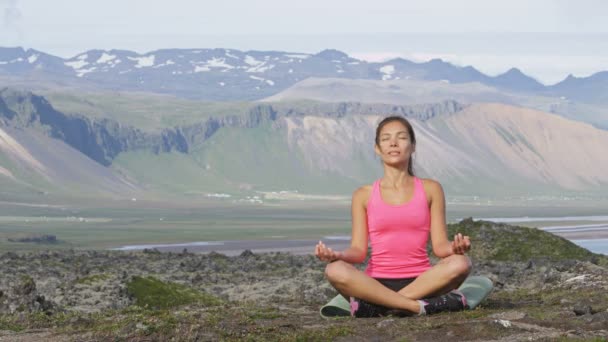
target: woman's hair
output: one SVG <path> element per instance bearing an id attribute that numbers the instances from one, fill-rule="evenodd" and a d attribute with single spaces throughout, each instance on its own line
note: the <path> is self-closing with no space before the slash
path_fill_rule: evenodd
<path id="1" fill-rule="evenodd" d="M 400 122 L 401 124 L 405 126 L 408 132 L 410 140 L 413 145 L 416 145 L 416 140 L 414 131 L 411 125 L 408 120 L 403 117 L 399 116 L 390 116 L 383 119 L 378 125 L 376 129 L 375 142 L 378 147 L 380 147 L 380 133 L 383 127 L 387 124 L 391 122 L 396 121 Z M 408 171 L 407 169 L 409 175 L 414 176 L 413 167 L 413 161 L 411 155 L 408 162 Z"/>

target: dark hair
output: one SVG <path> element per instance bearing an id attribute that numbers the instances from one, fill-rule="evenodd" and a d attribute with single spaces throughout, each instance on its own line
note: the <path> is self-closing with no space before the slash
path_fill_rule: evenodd
<path id="1" fill-rule="evenodd" d="M 379 142 L 380 137 L 380 133 L 383 127 L 387 124 L 391 122 L 397 121 L 404 125 L 408 132 L 411 143 L 414 145 L 416 144 L 416 140 L 413 128 L 412 127 L 408 120 L 403 117 L 399 116 L 390 116 L 383 119 L 378 125 L 376 129 L 375 142 L 378 147 L 380 147 Z M 413 167 L 413 161 L 411 155 L 408 162 L 408 171 L 407 169 L 409 175 L 414 176 Z"/>

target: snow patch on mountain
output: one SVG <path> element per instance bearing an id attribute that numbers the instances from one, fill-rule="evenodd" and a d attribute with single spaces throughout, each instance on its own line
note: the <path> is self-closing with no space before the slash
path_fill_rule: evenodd
<path id="1" fill-rule="evenodd" d="M 130 60 L 138 62 L 137 63 L 134 68 L 137 68 L 150 67 L 154 65 L 155 56 L 153 55 L 149 55 L 151 56 L 137 57 L 126 57 Z"/>
<path id="2" fill-rule="evenodd" d="M 35 54 L 28 57 L 28 61 L 31 65 L 32 64 L 38 59 L 39 55 L 40 54 Z"/>
<path id="3" fill-rule="evenodd" d="M 310 58 L 310 55 L 304 54 L 285 54 L 286 57 L 298 59 L 305 59 Z"/>
<path id="4" fill-rule="evenodd" d="M 260 65 L 261 64 L 265 62 L 257 60 L 255 58 L 249 55 L 246 55 L 244 62 L 249 65 L 254 66 Z"/>
<path id="5" fill-rule="evenodd" d="M 228 57 L 235 59 L 241 59 L 237 56 L 232 54 L 228 51 L 226 51 L 225 54 Z"/>
<path id="6" fill-rule="evenodd" d="M 263 82 L 271 86 L 274 86 L 275 84 L 275 82 L 271 80 L 260 77 L 255 76 L 251 75 L 250 74 L 249 78 L 262 82 Z M 259 89 L 259 87 L 256 87 L 256 89 Z"/>
<path id="7" fill-rule="evenodd" d="M 91 72 L 95 71 L 96 67 L 90 67 L 92 68 L 85 69 L 81 69 L 77 70 L 77 77 L 81 77 L 86 74 Z"/>
<path id="8" fill-rule="evenodd" d="M 395 72 L 395 67 L 392 65 L 386 65 L 380 68 L 379 67 L 379 71 L 385 75 L 382 76 L 382 80 L 388 80 L 392 78 L 392 76 Z"/>
<path id="9" fill-rule="evenodd" d="M 109 62 L 115 59 L 118 56 L 114 55 L 108 54 L 104 52 L 98 59 L 96 62 L 96 63 L 100 64 Z"/>
<path id="10" fill-rule="evenodd" d="M 76 71 L 89 64 L 88 62 L 82 59 L 77 59 L 79 60 L 73 61 L 64 62 L 64 66 L 65 65 L 72 68 Z"/>
<path id="11" fill-rule="evenodd" d="M 165 62 L 154 66 L 153 68 L 155 68 L 155 69 L 167 66 L 176 64 L 175 62 L 170 59 L 166 61 Z"/>
<path id="12" fill-rule="evenodd" d="M 205 66 L 197 66 L 199 65 L 195 66 L 194 73 L 205 72 L 207 72 L 211 70 L 209 67 Z"/>
<path id="13" fill-rule="evenodd" d="M 233 69 L 236 68 L 232 65 L 228 64 L 225 62 L 225 58 L 213 58 L 210 60 L 208 60 L 206 66 L 210 68 L 218 68 Z"/>
<path id="14" fill-rule="evenodd" d="M 275 65 L 264 65 L 265 63 L 264 61 L 263 64 L 247 69 L 246 72 L 251 73 L 262 73 L 271 69 L 275 67 Z"/>

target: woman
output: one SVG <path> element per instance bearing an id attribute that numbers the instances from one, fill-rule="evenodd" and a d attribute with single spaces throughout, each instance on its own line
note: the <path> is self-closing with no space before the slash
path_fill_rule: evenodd
<path id="1" fill-rule="evenodd" d="M 430 179 L 420 179 L 414 176 L 412 158 L 416 145 L 415 135 L 411 125 L 405 118 L 392 116 L 382 120 L 376 129 L 375 152 L 383 160 L 384 176 L 371 185 L 363 186 L 355 191 L 352 198 L 352 233 L 351 246 L 343 251 L 335 251 L 327 247 L 320 241 L 316 247 L 315 254 L 321 260 L 328 262 L 325 273 L 331 284 L 346 298 L 350 298 L 351 314 L 356 317 L 382 316 L 392 312 L 404 312 L 412 314 L 430 314 L 443 311 L 458 311 L 466 308 L 466 298 L 455 289 L 464 281 L 471 269 L 470 260 L 464 254 L 471 246 L 469 238 L 458 233 L 450 243 L 447 237 L 444 194 L 440 183 Z M 430 231 L 433 253 L 441 259 L 435 266 L 431 266 L 426 250 Z M 368 248 L 368 236 L 372 252 L 365 272 L 357 270 L 352 264 L 364 262 Z"/>

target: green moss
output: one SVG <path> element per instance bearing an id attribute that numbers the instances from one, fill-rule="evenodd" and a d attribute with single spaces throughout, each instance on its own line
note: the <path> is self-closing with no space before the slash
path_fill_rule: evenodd
<path id="1" fill-rule="evenodd" d="M 0 315 L 0 330 L 7 330 L 19 332 L 28 329 L 38 329 L 59 327 L 63 327 L 76 317 L 80 317 L 81 313 L 56 313 L 52 315 L 49 315 L 43 312 L 25 312 L 17 315 L 13 314 Z"/>
<path id="2" fill-rule="evenodd" d="M 315 330 L 300 332 L 289 338 L 287 340 L 302 342 L 307 341 L 330 341 L 335 340 L 339 337 L 348 336 L 353 334 L 352 328 L 347 326 L 331 326 L 327 328 L 322 330 Z"/>
<path id="3" fill-rule="evenodd" d="M 485 317 L 489 315 L 489 312 L 493 312 L 491 311 L 485 310 L 481 308 L 478 308 L 474 310 L 469 310 L 461 312 L 460 315 L 462 318 L 471 319 L 475 319 Z"/>
<path id="4" fill-rule="evenodd" d="M 33 291 L 36 287 L 35 283 L 32 277 L 28 275 L 22 275 L 18 293 L 19 292 L 22 293 L 29 293 Z"/>
<path id="5" fill-rule="evenodd" d="M 19 323 L 15 322 L 14 317 L 14 315 L 3 315 L 1 316 L 0 317 L 0 330 L 4 330 L 13 331 L 17 332 L 22 331 L 26 328 L 25 326 Z"/>
<path id="6" fill-rule="evenodd" d="M 153 309 L 160 309 L 173 307 L 188 304 L 197 304 L 207 306 L 214 306 L 220 304 L 220 300 L 208 294 L 195 290 L 184 285 L 169 282 L 165 283 L 153 277 L 143 277 L 135 276 L 127 285 L 127 293 L 136 300 L 136 304 L 141 307 Z"/>
<path id="7" fill-rule="evenodd" d="M 472 248 L 469 254 L 474 258 L 501 261 L 517 261 L 524 262 L 531 259 L 540 258 L 556 261 L 571 259 L 597 262 L 604 261 L 608 258 L 591 252 L 562 237 L 534 228 L 522 227 L 484 221 L 474 221 L 470 219 L 466 219 L 456 224 L 449 224 L 448 229 L 448 235 L 450 239 L 457 233 L 470 236 L 472 243 Z"/>
<path id="8" fill-rule="evenodd" d="M 560 306 L 563 299 L 567 299 L 573 302 L 575 302 L 587 304 L 593 307 L 594 311 L 599 312 L 608 310 L 608 296 L 606 296 L 605 290 L 601 288 L 580 288 L 575 291 L 568 289 L 558 289 L 550 291 L 543 291 L 539 293 L 541 300 L 546 304 L 551 305 Z"/>
<path id="9" fill-rule="evenodd" d="M 277 308 L 267 307 L 258 308 L 260 307 L 253 309 L 246 310 L 248 311 L 247 316 L 251 319 L 276 319 L 284 316 L 279 312 Z"/>

